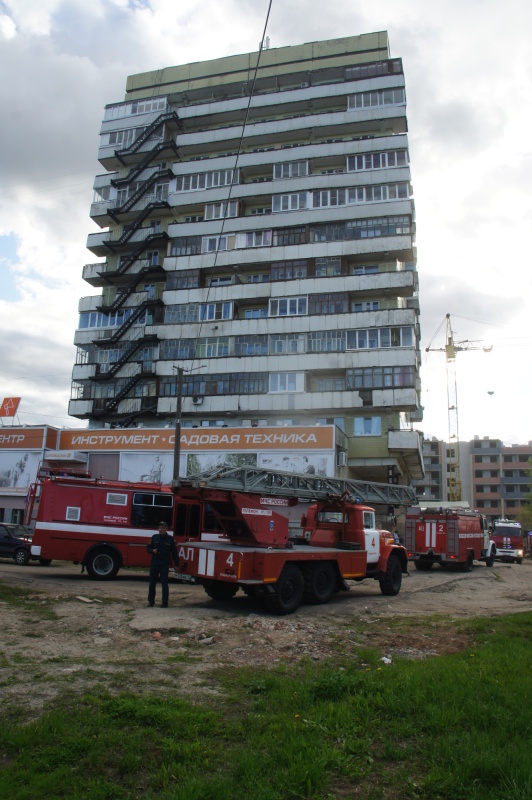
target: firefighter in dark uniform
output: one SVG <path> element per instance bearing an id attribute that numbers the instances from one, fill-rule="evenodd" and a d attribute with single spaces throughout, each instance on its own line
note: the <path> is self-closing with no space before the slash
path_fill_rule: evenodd
<path id="1" fill-rule="evenodd" d="M 158 528 L 158 532 L 151 537 L 151 541 L 147 546 L 147 551 L 152 555 L 150 569 L 148 600 L 148 606 L 153 607 L 155 602 L 156 586 L 158 578 L 161 582 L 162 594 L 162 600 L 161 607 L 165 608 L 168 607 L 168 597 L 169 593 L 168 582 L 168 576 L 171 558 L 173 556 L 174 564 L 178 564 L 178 554 L 176 545 L 173 536 L 168 534 L 168 527 L 166 522 L 160 522 Z"/>

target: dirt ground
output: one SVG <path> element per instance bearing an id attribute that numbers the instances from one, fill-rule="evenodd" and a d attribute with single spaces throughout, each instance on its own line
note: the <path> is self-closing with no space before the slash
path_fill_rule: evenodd
<path id="1" fill-rule="evenodd" d="M 7 590 L 1 603 L 0 672 L 0 697 L 11 707 L 15 705 L 38 712 L 57 694 L 70 689 L 78 693 L 97 685 L 112 691 L 147 688 L 154 692 L 172 682 L 180 693 L 191 696 L 218 692 L 212 671 L 217 667 L 266 666 L 297 662 L 304 658 L 314 660 L 358 658 L 366 645 L 376 646 L 392 664 L 395 656 L 422 658 L 467 647 L 467 635 L 453 621 L 476 616 L 488 616 L 532 610 L 532 561 L 526 558 L 522 565 L 496 563 L 492 569 L 476 562 L 471 573 L 460 573 L 435 567 L 429 572 L 410 571 L 397 597 L 382 597 L 377 580 L 351 583 L 351 591 L 337 594 L 330 603 L 320 606 L 302 606 L 291 616 L 277 617 L 267 612 L 262 605 L 240 593 L 231 601 L 219 604 L 209 599 L 201 586 L 184 585 L 170 579 L 170 608 L 146 608 L 147 572 L 122 570 L 113 582 L 93 582 L 80 573 L 80 567 L 58 562 L 46 567 L 31 564 L 22 568 L 7 560 L 0 561 L 0 586 Z M 16 599 L 16 588 L 24 591 L 22 600 Z M 438 623 L 437 637 L 430 631 Z M 446 623 L 435 621 L 443 615 Z M 8 595 L 13 586 L 13 601 Z"/>

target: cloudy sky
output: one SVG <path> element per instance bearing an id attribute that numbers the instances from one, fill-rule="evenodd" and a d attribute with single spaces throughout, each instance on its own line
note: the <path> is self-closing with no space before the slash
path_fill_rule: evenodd
<path id="1" fill-rule="evenodd" d="M 355 3 L 351 0 L 273 0 L 267 33 L 272 48 L 387 29 L 393 57 L 402 57 L 406 77 L 412 177 L 416 210 L 423 363 L 424 435 L 448 438 L 445 354 L 424 351 L 450 312 L 455 341 L 475 340 L 494 349 L 459 352 L 457 359 L 460 440 L 489 435 L 513 444 L 532 440 L 532 282 L 530 239 L 532 235 L 532 4 L 527 0 L 441 0 L 433 5 L 423 0 L 375 0 L 371 3 Z M 78 299 L 96 292 L 81 280 L 82 266 L 95 260 L 85 248 L 88 233 L 98 230 L 88 217 L 94 176 L 104 171 L 97 161 L 98 137 L 105 104 L 123 100 L 127 75 L 163 67 L 257 50 L 270 0 L 0 0 L 0 341 L 0 397 L 22 396 L 17 423 L 80 427 L 85 424 L 68 416 Z M 432 346 L 444 346 L 444 325 Z"/>

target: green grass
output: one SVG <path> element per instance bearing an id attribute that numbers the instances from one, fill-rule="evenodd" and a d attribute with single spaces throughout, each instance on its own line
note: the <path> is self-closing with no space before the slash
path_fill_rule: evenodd
<path id="1" fill-rule="evenodd" d="M 127 694 L 112 696 L 102 688 L 81 696 L 65 694 L 53 709 L 29 724 L 12 715 L 4 721 L 0 743 L 0 797 L 12 800 L 56 799 L 113 800 L 140 798 L 147 800 L 328 800 L 346 798 L 405 800 L 521 800 L 532 797 L 530 746 L 532 738 L 531 667 L 532 613 L 459 623 L 473 645 L 459 654 L 418 661 L 398 660 L 387 666 L 380 663 L 380 652 L 369 649 L 357 652 L 356 659 L 343 658 L 341 663 L 318 665 L 308 662 L 269 670 L 221 669 L 211 680 L 221 690 L 212 705 L 191 703 L 177 697 L 169 678 L 165 695 Z M 438 624 L 431 622 L 430 631 L 438 637 Z"/>

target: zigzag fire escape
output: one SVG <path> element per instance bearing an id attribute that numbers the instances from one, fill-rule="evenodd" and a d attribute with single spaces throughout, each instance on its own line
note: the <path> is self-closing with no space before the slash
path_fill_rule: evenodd
<path id="1" fill-rule="evenodd" d="M 171 208 L 165 196 L 158 195 L 156 187 L 162 178 L 171 178 L 173 174 L 170 169 L 156 169 L 119 205 L 108 209 L 107 213 L 115 223 L 119 224 L 122 216 L 136 213 L 133 219 L 118 237 L 112 234 L 104 243 L 111 253 L 120 255 L 119 266 L 113 270 L 104 270 L 99 274 L 111 287 L 116 286 L 116 295 L 110 304 L 103 302 L 97 309 L 107 315 L 122 309 L 132 309 L 125 304 L 135 293 L 140 283 L 149 277 L 162 280 L 165 272 L 159 263 L 142 263 L 141 255 L 150 247 L 162 246 L 168 239 L 167 233 L 147 227 L 146 234 L 133 250 L 122 255 L 121 251 L 138 231 L 153 212 Z M 157 343 L 159 337 L 154 333 L 146 333 L 145 325 L 134 338 L 126 335 L 143 314 L 155 314 L 163 305 L 162 300 L 154 297 L 145 298 L 145 293 L 140 292 L 141 301 L 136 304 L 120 327 L 110 335 L 95 340 L 93 344 L 96 349 L 121 344 L 125 345 L 116 361 L 108 365 L 99 364 L 93 381 L 104 382 L 114 379 L 122 385 L 113 397 L 105 398 L 101 407 L 97 409 L 93 405 L 92 416 L 102 418 L 116 413 L 120 404 L 138 384 L 154 377 L 152 363 L 133 359 L 140 349 Z M 115 151 L 115 156 L 124 166 L 142 152 L 142 148 L 158 130 L 162 128 L 164 138 L 165 126 L 182 127 L 177 114 L 173 111 L 162 114 L 127 148 Z M 124 177 L 110 181 L 116 189 L 125 189 L 137 181 L 144 171 L 165 151 L 170 151 L 178 157 L 178 150 L 173 138 L 166 140 L 158 141 Z M 157 402 L 144 408 L 141 400 L 139 410 L 127 411 L 127 424 L 140 414 L 155 413 Z M 129 277 L 129 281 L 124 283 L 124 276 Z M 155 187 L 155 194 L 150 193 Z"/>

